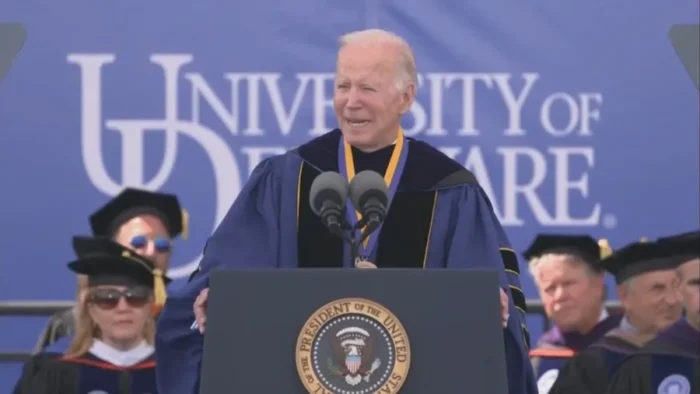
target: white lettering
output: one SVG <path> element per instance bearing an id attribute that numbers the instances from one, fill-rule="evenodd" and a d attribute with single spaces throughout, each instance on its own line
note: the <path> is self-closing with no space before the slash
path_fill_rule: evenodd
<path id="1" fill-rule="evenodd" d="M 534 73 L 524 73 L 522 76 L 525 81 L 525 84 L 516 97 L 510 84 L 511 74 L 495 74 L 493 78 L 500 92 L 508 111 L 508 127 L 505 131 L 505 136 L 518 136 L 525 135 L 525 130 L 522 129 L 521 120 L 522 108 L 535 82 L 539 79 L 539 75 Z"/>
<path id="2" fill-rule="evenodd" d="M 540 152 L 533 148 L 525 147 L 502 147 L 496 149 L 503 158 L 504 173 L 503 182 L 503 212 L 504 214 L 503 221 L 512 226 L 522 226 L 526 222 L 518 217 L 517 203 L 519 194 L 523 195 L 534 215 L 540 223 L 551 223 L 552 219 L 536 192 L 537 188 L 542 184 L 545 179 L 547 172 L 547 167 L 545 158 Z M 518 168 L 529 167 L 525 164 L 518 161 L 520 157 L 528 160 L 532 167 L 532 176 L 529 182 L 523 184 L 519 184 L 518 179 Z"/>
<path id="3" fill-rule="evenodd" d="M 555 184 L 556 188 L 555 209 L 555 217 L 550 225 L 567 226 L 591 226 L 596 225 L 599 221 L 601 212 L 601 208 L 600 204 L 595 204 L 592 212 L 587 218 L 576 219 L 570 216 L 570 201 L 569 190 L 579 190 L 582 196 L 587 198 L 589 194 L 588 185 L 588 173 L 584 172 L 578 180 L 574 180 L 570 179 L 569 163 L 572 156 L 583 156 L 589 168 L 594 167 L 594 153 L 592 147 L 557 147 L 555 148 L 550 148 L 549 152 L 553 154 L 555 159 Z"/>
<path id="4" fill-rule="evenodd" d="M 600 93 L 580 93 L 579 96 L 581 117 L 580 122 L 579 134 L 583 136 L 590 136 L 591 132 L 589 118 L 599 123 L 600 119 L 600 110 L 596 108 L 592 108 L 592 103 L 596 103 L 598 107 L 602 106 L 603 98 Z"/>
<path id="5" fill-rule="evenodd" d="M 447 74 L 445 77 L 445 86 L 448 87 L 455 81 L 462 81 L 462 109 L 463 111 L 462 126 L 458 131 L 458 135 L 463 136 L 478 136 L 480 131 L 476 129 L 475 122 L 475 92 L 476 82 L 483 82 L 489 90 L 493 87 L 493 79 L 490 74 L 484 73 L 477 73 L 473 74 Z"/>
<path id="6" fill-rule="evenodd" d="M 553 136 L 558 137 L 568 136 L 576 127 L 579 121 L 579 108 L 574 98 L 569 94 L 562 92 L 557 92 L 547 97 L 542 105 L 540 113 L 540 121 L 545 130 L 546 131 Z M 563 101 L 568 111 L 568 121 L 565 127 L 558 129 L 554 126 L 552 116 L 552 108 L 557 101 Z"/>
<path id="7" fill-rule="evenodd" d="M 313 137 L 322 135 L 328 132 L 332 127 L 328 124 L 336 124 L 335 119 L 332 113 L 333 105 L 333 88 L 334 74 L 328 73 L 323 74 L 313 74 L 313 125 L 308 134 Z"/>
<path id="8" fill-rule="evenodd" d="M 500 210 L 496 202 L 494 190 L 490 178 L 482 151 L 479 146 L 472 146 L 468 151 L 464 166 L 468 169 L 473 172 L 481 187 L 491 202 L 494 210 L 494 214 L 498 217 L 502 217 Z"/>

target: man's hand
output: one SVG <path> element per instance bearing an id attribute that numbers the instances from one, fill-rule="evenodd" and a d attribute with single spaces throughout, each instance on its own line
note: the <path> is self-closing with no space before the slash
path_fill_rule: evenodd
<path id="1" fill-rule="evenodd" d="M 209 288 L 204 288 L 200 293 L 195 300 L 193 307 L 195 318 L 199 331 L 203 334 L 205 330 L 206 318 L 206 310 L 208 295 Z"/>
<path id="2" fill-rule="evenodd" d="M 500 297 L 501 305 L 502 317 L 502 321 L 503 327 L 507 327 L 508 323 L 509 315 L 509 306 L 508 297 L 504 290 L 500 287 Z"/>

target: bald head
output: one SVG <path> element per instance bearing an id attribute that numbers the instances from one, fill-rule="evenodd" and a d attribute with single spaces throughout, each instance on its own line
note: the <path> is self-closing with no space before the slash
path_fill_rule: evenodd
<path id="1" fill-rule="evenodd" d="M 341 51 L 349 45 L 366 47 L 373 46 L 381 47 L 382 50 L 391 51 L 395 58 L 396 86 L 399 91 L 403 91 L 409 84 L 417 85 L 418 81 L 416 64 L 413 52 L 409 44 L 401 37 L 394 33 L 379 29 L 368 29 L 349 33 L 340 37 L 339 42 Z"/>

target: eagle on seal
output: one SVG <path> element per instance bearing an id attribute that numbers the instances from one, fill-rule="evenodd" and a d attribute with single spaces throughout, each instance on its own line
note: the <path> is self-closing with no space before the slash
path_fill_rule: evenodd
<path id="1" fill-rule="evenodd" d="M 331 339 L 331 343 L 336 364 L 339 365 L 338 374 L 345 377 L 346 382 L 352 386 L 358 385 L 363 378 L 367 383 L 371 375 L 380 365 L 380 361 L 378 358 L 374 359 L 374 352 L 375 338 L 369 334 L 366 330 L 358 327 L 348 327 L 338 331 Z"/>

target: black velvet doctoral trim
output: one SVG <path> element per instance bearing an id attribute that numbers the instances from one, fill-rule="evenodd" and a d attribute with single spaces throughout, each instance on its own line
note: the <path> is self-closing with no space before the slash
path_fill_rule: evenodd
<path id="1" fill-rule="evenodd" d="M 381 231 L 378 247 L 376 264 L 380 267 L 403 268 L 420 268 L 424 267 L 437 188 L 455 186 L 460 182 L 470 183 L 474 181 L 473 175 L 441 152 L 425 143 L 408 138 L 409 155 L 395 196 Z M 342 267 L 343 257 L 343 241 L 328 232 L 319 219 L 311 210 L 308 197 L 311 183 L 323 171 L 338 171 L 337 152 L 341 132 L 336 129 L 299 147 L 296 151 L 304 161 L 301 171 L 300 188 L 298 240 L 298 250 L 299 266 L 319 268 Z M 353 154 L 356 171 L 372 170 L 384 175 L 394 145 L 371 153 L 365 153 L 353 148 Z"/>

